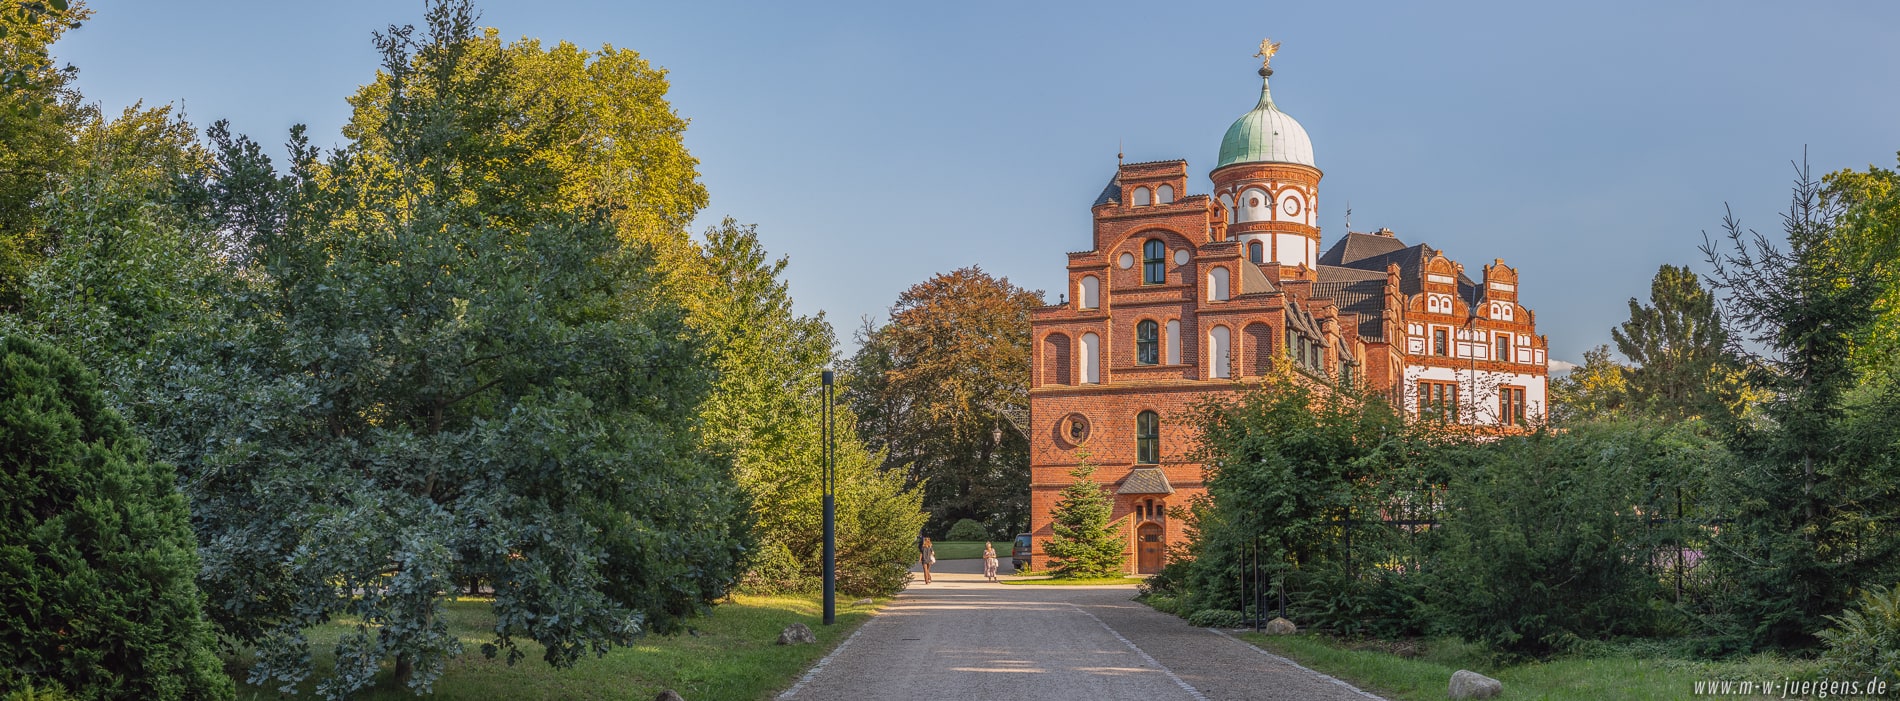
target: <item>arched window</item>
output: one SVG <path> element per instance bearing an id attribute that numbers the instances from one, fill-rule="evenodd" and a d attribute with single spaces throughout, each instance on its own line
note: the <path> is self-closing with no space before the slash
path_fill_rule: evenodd
<path id="1" fill-rule="evenodd" d="M 1160 239 L 1150 239 L 1143 244 L 1143 284 L 1164 284 L 1166 280 L 1165 271 L 1165 245 Z"/>
<path id="2" fill-rule="evenodd" d="M 1253 362 L 1249 365 L 1243 367 L 1243 371 L 1256 375 L 1270 375 L 1272 361 L 1275 351 L 1271 340 L 1273 331 L 1266 324 L 1255 322 L 1247 325 L 1243 330 L 1243 342 L 1246 346 L 1242 353 Z"/>
<path id="3" fill-rule="evenodd" d="M 1145 187 L 1138 187 L 1132 192 L 1131 201 L 1132 206 L 1137 207 L 1147 206 L 1152 203 L 1150 190 Z"/>
<path id="4" fill-rule="evenodd" d="M 1082 355 L 1083 383 L 1100 384 L 1100 358 L 1099 337 L 1093 333 L 1085 333 L 1082 337 Z"/>
<path id="5" fill-rule="evenodd" d="M 1174 199 L 1174 193 L 1173 188 L 1169 185 L 1160 185 L 1157 191 L 1158 195 L 1158 203 L 1165 204 L 1171 203 Z"/>
<path id="6" fill-rule="evenodd" d="M 1099 290 L 1099 279 L 1092 275 L 1081 277 L 1077 298 L 1081 309 L 1094 309 L 1100 307 Z"/>
<path id="7" fill-rule="evenodd" d="M 1223 326 L 1216 326 L 1209 332 L 1209 367 L 1211 376 L 1215 378 L 1227 378 L 1231 376 L 1229 359 L 1230 349 L 1230 337 L 1229 330 Z"/>
<path id="8" fill-rule="evenodd" d="M 1215 267 L 1210 269 L 1209 276 L 1209 299 L 1213 301 L 1225 301 L 1229 299 L 1229 273 L 1226 267 Z"/>
<path id="9" fill-rule="evenodd" d="M 1181 363 L 1181 337 L 1180 333 L 1181 327 L 1179 320 L 1169 320 L 1167 324 L 1167 332 L 1166 347 L 1167 363 L 1171 365 L 1177 365 Z"/>
<path id="10" fill-rule="evenodd" d="M 1158 415 L 1152 411 L 1143 411 L 1138 414 L 1136 422 L 1137 464 L 1158 464 L 1160 455 Z"/>
<path id="11" fill-rule="evenodd" d="M 1043 384 L 1068 385 L 1073 383 L 1071 365 L 1070 338 L 1062 333 L 1052 333 L 1045 338 L 1044 347 L 1044 358 L 1045 368 L 1043 376 Z"/>
<path id="12" fill-rule="evenodd" d="M 1136 363 L 1142 365 L 1154 365 L 1159 363 L 1159 341 L 1158 326 L 1156 322 L 1151 320 L 1143 320 L 1136 326 Z"/>
<path id="13" fill-rule="evenodd" d="M 1264 247 L 1260 241 L 1255 240 L 1248 243 L 1249 261 L 1255 264 L 1260 264 L 1264 262 Z"/>

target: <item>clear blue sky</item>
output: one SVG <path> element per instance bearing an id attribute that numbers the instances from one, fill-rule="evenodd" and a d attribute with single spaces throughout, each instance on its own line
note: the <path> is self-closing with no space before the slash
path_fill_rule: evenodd
<path id="1" fill-rule="evenodd" d="M 1118 141 L 1131 161 L 1186 158 L 1202 193 L 1224 129 L 1257 100 L 1256 45 L 1264 35 L 1283 42 L 1274 80 L 1276 102 L 1309 130 L 1324 177 L 1319 200 L 1326 246 L 1342 235 L 1348 201 L 1355 231 L 1389 227 L 1408 243 L 1427 242 L 1473 269 L 1500 256 L 1523 273 L 1522 290 L 1557 358 L 1575 361 L 1620 322 L 1659 264 L 1699 262 L 1700 231 L 1716 231 L 1727 202 L 1753 228 L 1777 231 L 1793 169 L 1805 149 L 1816 172 L 1893 165 L 1900 146 L 1900 2 L 1463 3 L 1165 2 L 756 3 L 487 0 L 478 6 L 503 36 L 632 48 L 671 72 L 673 106 L 693 122 L 686 137 L 713 198 L 701 225 L 729 216 L 758 225 L 766 246 L 791 258 L 790 286 L 801 312 L 825 311 L 847 346 L 861 316 L 881 316 L 902 289 L 937 272 L 973 264 L 1054 298 L 1064 285 L 1065 252 L 1089 246 L 1089 204 L 1113 172 Z M 307 123 L 318 143 L 336 143 L 353 88 L 373 78 L 372 30 L 421 20 L 422 3 L 333 0 L 321 3 L 95 0 L 96 18 L 55 47 L 59 59 L 80 67 L 79 88 L 111 111 L 135 101 L 181 103 L 199 127 L 221 117 L 264 143 L 279 143 L 291 123 Z"/>

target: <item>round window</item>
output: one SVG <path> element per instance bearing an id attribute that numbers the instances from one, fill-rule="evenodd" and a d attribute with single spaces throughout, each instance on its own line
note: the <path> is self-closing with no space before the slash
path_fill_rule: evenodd
<path id="1" fill-rule="evenodd" d="M 1064 419 L 1066 437 L 1073 444 L 1079 445 L 1085 442 L 1089 435 L 1089 424 L 1086 418 L 1079 414 L 1071 414 Z"/>
<path id="2" fill-rule="evenodd" d="M 1189 253 L 1184 248 L 1176 251 L 1174 258 L 1176 265 L 1185 265 L 1189 259 Z"/>
<path id="3" fill-rule="evenodd" d="M 1119 266 L 1123 269 L 1130 269 L 1134 264 L 1134 256 L 1130 253 L 1124 252 L 1119 259 Z"/>
<path id="4" fill-rule="evenodd" d="M 1260 201 L 1258 197 L 1250 197 L 1248 201 L 1248 207 L 1257 207 L 1260 205 Z"/>

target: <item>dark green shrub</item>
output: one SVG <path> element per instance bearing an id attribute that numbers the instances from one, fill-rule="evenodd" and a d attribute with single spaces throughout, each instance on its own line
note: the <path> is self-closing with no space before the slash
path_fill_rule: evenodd
<path id="1" fill-rule="evenodd" d="M 1337 569 L 1313 571 L 1302 577 L 1291 578 L 1288 594 L 1290 615 L 1296 617 L 1306 627 L 1326 630 L 1337 635 L 1356 637 L 1367 636 L 1391 639 L 1414 636 L 1424 632 L 1419 575 L 1398 573 L 1378 568 L 1357 577 L 1347 577 Z"/>
<path id="2" fill-rule="evenodd" d="M 1651 604 L 1665 596 L 1651 562 L 1668 531 L 1643 515 L 1662 513 L 1657 486 L 1685 465 L 1715 465 L 1719 448 L 1681 428 L 1623 422 L 1576 425 L 1564 432 L 1505 438 L 1471 451 L 1448 485 L 1441 523 L 1432 533 L 1436 549 L 1427 575 L 1433 579 L 1431 607 L 1451 630 L 1510 654 L 1540 656 L 1568 650 L 1583 641 L 1652 634 L 1657 630 L 1658 612 Z"/>
<path id="3" fill-rule="evenodd" d="M 739 590 L 747 594 L 765 595 L 813 592 L 821 585 L 819 581 L 802 573 L 802 566 L 785 544 L 777 542 L 762 543 L 753 554 L 753 560 L 741 580 Z"/>
<path id="4" fill-rule="evenodd" d="M 0 608 L 0 694 L 54 681 L 78 698 L 171 699 L 230 698 L 235 690 L 210 647 L 212 639 L 194 580 L 199 564 L 184 498 L 177 491 L 172 467 L 145 459 L 146 446 L 106 404 L 93 376 L 63 351 L 19 337 L 0 338 Z"/>
<path id="5" fill-rule="evenodd" d="M 944 540 L 949 541 L 983 541 L 988 539 L 988 532 L 981 522 L 966 518 L 958 521 L 945 533 Z"/>
<path id="6" fill-rule="evenodd" d="M 1215 609 L 1203 609 L 1192 614 L 1187 619 L 1189 624 L 1196 627 L 1217 628 L 1241 628 L 1249 625 L 1246 615 L 1240 611 Z"/>
<path id="7" fill-rule="evenodd" d="M 1180 615 L 1178 610 L 1181 600 L 1172 596 L 1158 594 L 1138 595 L 1138 600 L 1161 612 L 1176 615 Z"/>
<path id="8" fill-rule="evenodd" d="M 1875 587 L 1863 591 L 1855 605 L 1838 616 L 1828 616 L 1835 626 L 1817 634 L 1826 646 L 1822 659 L 1827 678 L 1863 680 L 1881 679 L 1900 687 L 1900 588 Z"/>

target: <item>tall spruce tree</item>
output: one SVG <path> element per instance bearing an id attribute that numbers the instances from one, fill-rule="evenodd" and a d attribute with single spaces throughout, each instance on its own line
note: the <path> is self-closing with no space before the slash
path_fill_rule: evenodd
<path id="1" fill-rule="evenodd" d="M 1750 358 L 1750 383 L 1768 390 L 1762 421 L 1735 424 L 1728 442 L 1739 464 L 1712 488 L 1717 510 L 1731 514 L 1709 552 L 1713 575 L 1728 585 L 1708 601 L 1708 623 L 1745 647 L 1810 645 L 1825 616 L 1843 609 L 1855 584 L 1864 581 L 1891 581 L 1900 544 L 1892 525 L 1900 495 L 1892 459 L 1867 460 L 1891 452 L 1892 430 L 1874 430 L 1848 399 L 1858 379 L 1852 351 L 1856 340 L 1876 320 L 1878 288 L 1866 260 L 1843 255 L 1836 224 L 1841 203 L 1821 197 L 1821 185 L 1801 165 L 1784 222 L 1786 249 L 1743 227 L 1731 216 L 1724 220 L 1725 241 L 1703 244 L 1732 338 L 1749 340 L 1767 352 L 1754 355 L 1750 346 L 1734 343 L 1732 350 Z M 1893 396 L 1874 402 L 1871 414 L 1892 415 Z"/>
<path id="2" fill-rule="evenodd" d="M 1069 472 L 1072 482 L 1062 490 L 1050 513 L 1053 535 L 1045 546 L 1056 578 L 1112 577 L 1121 575 L 1126 562 L 1125 535 L 1110 519 L 1113 508 L 1112 501 L 1093 477 L 1096 468 L 1085 453 L 1079 456 L 1079 465 Z"/>

